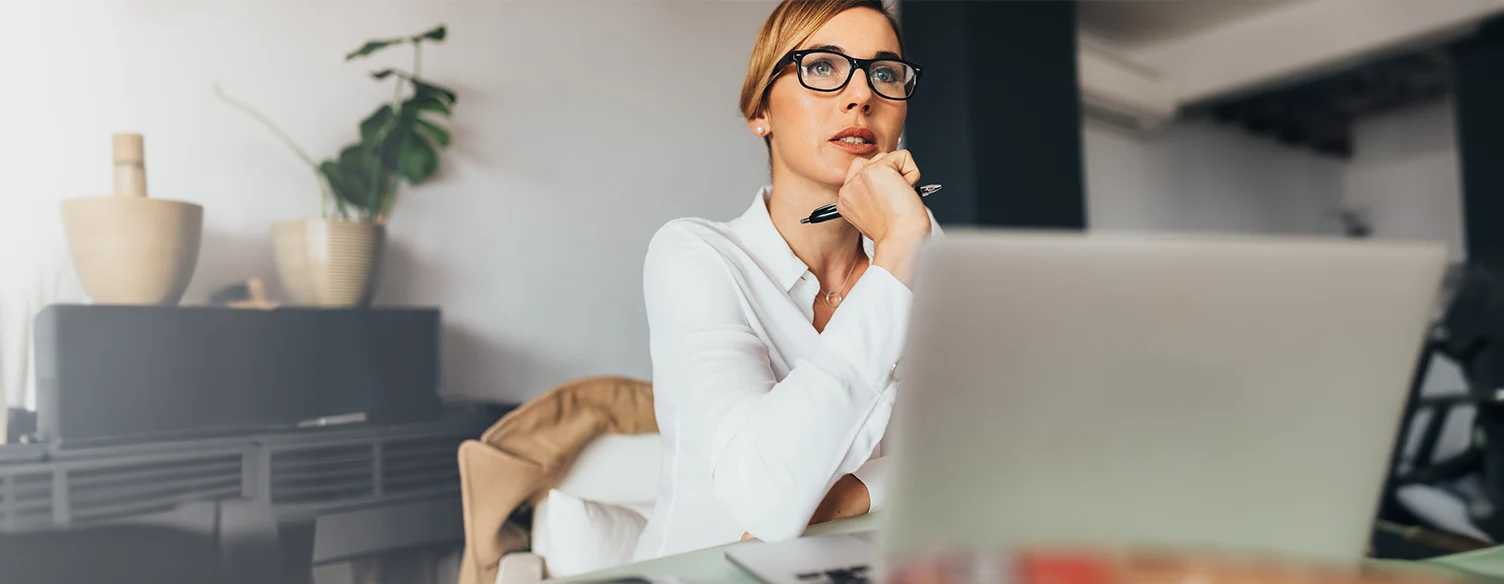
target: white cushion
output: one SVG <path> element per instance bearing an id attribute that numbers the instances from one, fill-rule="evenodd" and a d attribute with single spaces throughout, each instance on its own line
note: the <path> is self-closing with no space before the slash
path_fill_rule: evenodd
<path id="1" fill-rule="evenodd" d="M 1493 542 L 1492 538 L 1475 525 L 1467 510 L 1467 503 L 1459 496 L 1429 485 L 1413 484 L 1396 489 L 1396 499 L 1404 508 L 1442 530 L 1471 537 L 1486 542 Z"/>
<path id="2" fill-rule="evenodd" d="M 555 578 L 572 576 L 619 566 L 630 562 L 639 538 L 646 525 L 646 518 L 629 507 L 584 500 L 556 489 L 550 491 L 535 511 L 532 539 L 533 552 L 542 557 L 549 576 Z"/>
<path id="3" fill-rule="evenodd" d="M 660 438 L 658 434 L 643 434 L 633 435 L 607 434 L 594 439 L 584 447 L 566 475 L 555 488 L 577 498 L 600 503 L 636 506 L 656 500 L 660 452 Z"/>

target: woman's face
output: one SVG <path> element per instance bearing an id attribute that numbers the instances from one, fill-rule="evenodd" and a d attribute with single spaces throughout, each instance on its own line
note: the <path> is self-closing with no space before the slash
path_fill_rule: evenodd
<path id="1" fill-rule="evenodd" d="M 895 150 L 907 111 L 906 101 L 888 99 L 874 93 L 865 70 L 857 69 L 843 89 L 833 92 L 814 91 L 802 85 L 793 66 L 788 66 L 771 87 L 766 114 L 748 121 L 754 133 L 759 126 L 770 132 L 774 172 L 791 172 L 815 182 L 834 187 L 842 185 L 852 160 Z M 822 48 L 858 58 L 898 57 L 900 49 L 898 39 L 886 17 L 877 11 L 866 8 L 855 8 L 840 13 L 822 27 L 798 49 L 804 50 Z"/>

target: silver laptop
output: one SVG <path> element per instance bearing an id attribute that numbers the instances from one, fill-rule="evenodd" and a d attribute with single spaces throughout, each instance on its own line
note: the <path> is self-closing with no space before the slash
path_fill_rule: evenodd
<path id="1" fill-rule="evenodd" d="M 888 436 L 897 456 L 875 545 L 868 533 L 731 547 L 728 558 L 769 584 L 858 581 L 879 571 L 878 558 L 895 559 L 937 552 L 1005 550 L 1020 544 L 1156 546 L 1277 554 L 1331 562 L 1357 562 L 1363 557 L 1414 367 L 1434 310 L 1447 256 L 1440 245 L 1338 240 L 954 231 L 927 246 L 920 263 L 898 405 Z"/>

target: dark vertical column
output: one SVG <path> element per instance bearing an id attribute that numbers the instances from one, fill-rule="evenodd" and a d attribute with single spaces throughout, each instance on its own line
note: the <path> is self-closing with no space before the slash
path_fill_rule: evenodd
<path id="1" fill-rule="evenodd" d="M 922 182 L 944 184 L 944 191 L 925 200 L 941 225 L 967 225 L 976 223 L 975 194 L 977 187 L 973 175 L 969 94 L 965 2 L 915 1 L 901 3 L 900 12 L 905 35 L 906 57 L 924 66 L 924 73 L 916 94 L 910 101 L 905 131 L 905 146 L 911 150 L 922 173 Z"/>
<path id="2" fill-rule="evenodd" d="M 927 202 L 943 224 L 1048 228 L 1083 228 L 1085 223 L 1079 96 L 1077 84 L 1075 7 L 1073 2 L 907 0 L 900 4 L 908 56 L 926 68 L 919 91 L 910 104 L 906 142 L 924 173 L 924 181 L 944 184 L 946 189 Z"/>
<path id="3" fill-rule="evenodd" d="M 1496 20 L 1482 27 L 1475 36 L 1453 46 L 1455 117 L 1460 155 L 1465 241 L 1469 262 L 1484 266 L 1495 272 L 1504 272 L 1504 20 Z"/>
<path id="4" fill-rule="evenodd" d="M 1504 19 L 1496 18 L 1482 26 L 1475 35 L 1452 46 L 1455 119 L 1460 157 L 1464 238 L 1469 264 L 1485 268 L 1496 276 L 1504 273 L 1504 106 L 1504 34 Z M 1478 429 L 1488 440 L 1481 462 L 1482 489 L 1495 503 L 1504 485 L 1504 448 L 1500 446 L 1498 438 L 1504 431 L 1504 421 L 1494 408 L 1479 408 Z M 1488 343 L 1474 356 L 1463 363 L 1469 384 L 1476 392 L 1499 387 L 1504 376 L 1504 349 L 1497 338 L 1487 338 Z M 1496 534 L 1504 527 L 1504 514 L 1496 512 L 1472 518 L 1485 533 Z M 1485 323 L 1486 330 L 1494 330 L 1493 323 Z"/>

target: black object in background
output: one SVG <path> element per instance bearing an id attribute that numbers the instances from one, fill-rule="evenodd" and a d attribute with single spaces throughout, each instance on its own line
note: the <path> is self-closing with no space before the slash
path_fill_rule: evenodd
<path id="1" fill-rule="evenodd" d="M 10 408 L 4 413 L 7 416 L 5 444 L 15 444 L 24 442 L 34 435 L 36 431 L 36 412 L 18 408 Z"/>
<path id="2" fill-rule="evenodd" d="M 905 0 L 899 5 L 908 58 L 924 66 L 925 74 L 910 101 L 904 137 L 926 179 L 945 183 L 946 195 L 926 201 L 941 224 L 1063 229 L 1082 229 L 1086 224 L 1077 61 L 1075 6 L 1073 2 Z"/>
<path id="3" fill-rule="evenodd" d="M 1498 163 L 1504 156 L 1504 110 L 1499 107 L 1504 101 L 1504 34 L 1504 19 L 1495 19 L 1484 26 L 1473 36 L 1451 47 L 1457 138 L 1460 152 L 1463 213 L 1468 263 L 1485 266 L 1497 273 L 1504 273 L 1504 166 Z"/>
<path id="4" fill-rule="evenodd" d="M 1445 533 L 1407 509 L 1399 500 L 1398 490 L 1411 485 L 1426 485 L 1451 494 L 1467 512 L 1467 521 L 1494 540 L 1504 539 L 1504 434 L 1504 402 L 1496 389 L 1504 386 L 1504 279 L 1481 265 L 1462 270 L 1443 317 L 1435 324 L 1426 342 L 1414 374 L 1404 416 L 1391 451 L 1391 471 L 1382 492 L 1372 543 L 1376 557 L 1395 559 L 1421 559 L 1489 545 L 1458 534 Z M 1460 408 L 1476 408 L 1472 431 L 1475 437 L 1463 452 L 1444 459 L 1436 459 L 1437 444 L 1449 417 Z M 1460 365 L 1467 386 L 1464 392 L 1422 396 L 1422 390 L 1431 359 L 1439 354 Z M 1479 489 L 1452 489 L 1448 487 L 1475 478 Z M 1416 424 L 1421 424 L 1412 459 L 1406 460 Z"/>
<path id="5" fill-rule="evenodd" d="M 38 428 L 41 440 L 71 441 L 290 428 L 305 420 L 364 413 L 367 421 L 386 423 L 427 420 L 438 416 L 440 313 L 435 309 L 383 309 L 340 310 L 281 308 L 269 311 L 203 307 L 56 305 L 46 308 L 36 319 L 35 355 L 38 379 Z"/>

